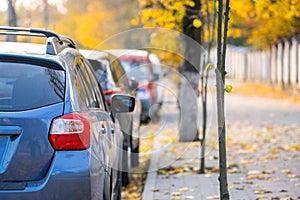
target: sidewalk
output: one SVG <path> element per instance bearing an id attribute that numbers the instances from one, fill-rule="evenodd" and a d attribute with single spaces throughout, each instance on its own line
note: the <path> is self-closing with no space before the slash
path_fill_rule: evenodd
<path id="1" fill-rule="evenodd" d="M 236 200 L 261 199 L 285 200 L 300 199 L 300 150 L 299 146 L 300 140 L 300 107 L 289 101 L 246 96 L 235 94 L 231 94 L 226 96 L 227 124 L 227 144 L 228 184 L 230 199 Z M 199 142 L 183 143 L 178 143 L 178 112 L 173 98 L 167 97 L 159 127 L 161 127 L 155 136 L 151 159 L 142 199 L 147 200 L 190 199 L 200 200 L 211 199 L 219 199 L 218 164 L 218 144 L 217 135 L 212 123 L 208 132 L 206 152 L 206 168 L 208 169 L 206 174 L 198 174 L 200 163 L 200 147 Z M 201 117 L 201 107 L 199 115 Z"/>

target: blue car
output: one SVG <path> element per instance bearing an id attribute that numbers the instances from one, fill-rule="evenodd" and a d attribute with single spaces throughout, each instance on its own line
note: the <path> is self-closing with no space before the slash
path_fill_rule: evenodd
<path id="1" fill-rule="evenodd" d="M 121 199 L 121 174 L 123 134 L 120 130 L 118 121 L 113 116 L 118 113 L 134 111 L 135 98 L 131 96 L 118 94 L 112 97 L 111 112 L 107 109 L 101 88 L 98 84 L 89 64 L 76 48 L 75 44 L 71 39 L 43 29 L 32 29 L 9 27 L 0 27 L 0 34 L 9 34 L 46 37 L 46 45 L 28 44 L 16 42 L 0 42 L 0 193 L 0 199 L 31 199 L 108 199 Z"/>

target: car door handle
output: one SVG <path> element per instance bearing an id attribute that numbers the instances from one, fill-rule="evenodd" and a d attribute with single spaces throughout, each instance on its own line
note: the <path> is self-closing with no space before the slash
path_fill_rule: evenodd
<path id="1" fill-rule="evenodd" d="M 104 125 L 102 125 L 101 132 L 103 134 L 105 134 L 106 133 L 106 129 Z"/>

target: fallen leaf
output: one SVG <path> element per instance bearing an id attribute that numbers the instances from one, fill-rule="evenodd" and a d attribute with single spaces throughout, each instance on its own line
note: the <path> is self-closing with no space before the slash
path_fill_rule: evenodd
<path id="1" fill-rule="evenodd" d="M 259 174 L 260 172 L 256 170 L 251 170 L 253 171 L 250 171 L 246 174 L 250 175 Z"/>
<path id="2" fill-rule="evenodd" d="M 253 175 L 248 175 L 247 177 L 243 178 L 247 180 L 252 179 L 267 180 L 270 180 L 270 176 L 269 178 L 266 174 L 255 174 Z"/>
<path id="3" fill-rule="evenodd" d="M 179 189 L 180 192 L 184 192 L 188 190 L 188 187 L 184 187 Z"/>
<path id="4" fill-rule="evenodd" d="M 171 196 L 180 196 L 182 194 L 179 192 L 175 192 L 171 193 Z"/>
<path id="5" fill-rule="evenodd" d="M 218 195 L 212 195 L 214 196 L 209 196 L 205 198 L 207 199 L 220 199 L 220 196 Z"/>
<path id="6" fill-rule="evenodd" d="M 287 169 L 280 171 L 284 174 L 292 174 L 291 170 Z"/>
<path id="7" fill-rule="evenodd" d="M 260 195 L 256 197 L 256 200 L 269 198 L 265 195 Z"/>
<path id="8" fill-rule="evenodd" d="M 278 192 L 286 192 L 288 191 L 283 189 Z"/>
<path id="9" fill-rule="evenodd" d="M 265 190 L 256 190 L 255 189 L 254 194 L 262 194 L 273 193 L 271 191 Z"/>
<path id="10" fill-rule="evenodd" d="M 275 173 L 275 170 L 263 170 L 262 173 L 265 174 L 271 174 Z"/>
<path id="11" fill-rule="evenodd" d="M 193 196 L 185 196 L 185 199 L 195 199 L 195 197 Z"/>
<path id="12" fill-rule="evenodd" d="M 287 150 L 293 151 L 294 150 L 299 150 L 300 149 L 298 145 L 295 144 L 293 145 L 288 146 Z"/>
<path id="13" fill-rule="evenodd" d="M 161 190 L 159 188 L 155 188 L 150 190 L 153 192 L 159 192 Z"/>
<path id="14" fill-rule="evenodd" d="M 274 154 L 275 154 L 280 152 L 280 148 L 275 146 L 276 147 L 271 147 L 273 148 L 269 151 Z"/>

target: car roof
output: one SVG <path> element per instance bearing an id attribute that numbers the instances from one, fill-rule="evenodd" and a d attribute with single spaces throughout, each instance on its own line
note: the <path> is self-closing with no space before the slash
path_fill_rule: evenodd
<path id="1" fill-rule="evenodd" d="M 45 45 L 39 44 L 28 43 L 16 42 L 0 42 L 0 53 L 12 54 L 16 54 L 33 55 L 37 55 L 41 56 L 46 55 L 46 50 Z"/>
<path id="2" fill-rule="evenodd" d="M 105 50 L 105 52 L 109 52 L 113 54 L 118 57 L 125 56 L 136 56 L 145 57 L 149 55 L 149 54 L 146 50 L 132 49 L 108 49 L 110 50 Z"/>
<path id="3" fill-rule="evenodd" d="M 88 59 L 92 59 L 95 60 L 107 58 L 110 55 L 108 55 L 109 53 L 108 52 L 93 50 L 87 50 L 81 49 L 79 50 L 82 55 Z"/>

